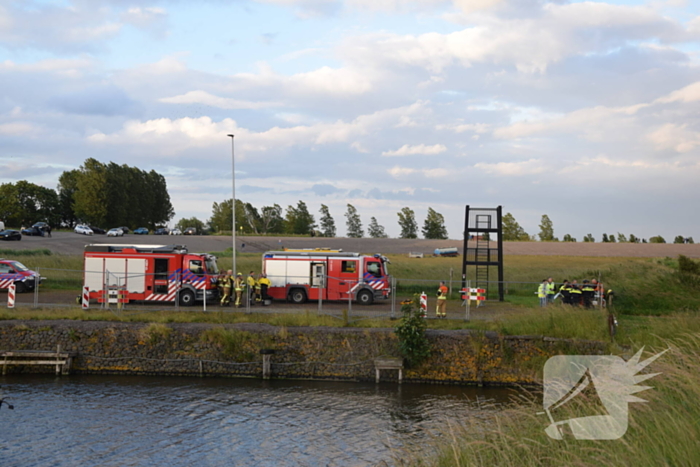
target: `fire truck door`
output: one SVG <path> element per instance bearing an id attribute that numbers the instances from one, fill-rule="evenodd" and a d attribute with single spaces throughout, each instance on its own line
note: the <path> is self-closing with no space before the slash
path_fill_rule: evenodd
<path id="1" fill-rule="evenodd" d="M 358 260 L 346 259 L 333 259 L 331 269 L 328 275 L 328 300 L 348 300 L 348 291 L 352 289 L 358 282 Z"/>
<path id="2" fill-rule="evenodd" d="M 319 288 L 322 294 L 322 298 L 326 298 L 326 295 L 322 293 L 326 289 L 325 285 L 326 281 L 326 267 L 325 263 L 319 263 L 312 263 L 311 268 L 311 284 L 312 288 Z"/>
<path id="3" fill-rule="evenodd" d="M 154 294 L 168 294 L 168 258 L 156 258 L 154 261 Z"/>

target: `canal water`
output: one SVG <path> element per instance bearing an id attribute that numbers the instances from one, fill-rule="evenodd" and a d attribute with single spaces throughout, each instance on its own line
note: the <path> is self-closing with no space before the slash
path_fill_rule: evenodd
<path id="1" fill-rule="evenodd" d="M 113 376 L 85 376 L 10 375 L 0 378 L 0 390 L 15 409 L 10 411 L 4 403 L 0 409 L 0 467 L 91 466 L 350 466 L 394 465 L 401 449 L 420 450 L 449 423 L 459 423 L 475 417 L 486 420 L 514 394 L 513 390 L 448 386 L 320 382 Z"/>

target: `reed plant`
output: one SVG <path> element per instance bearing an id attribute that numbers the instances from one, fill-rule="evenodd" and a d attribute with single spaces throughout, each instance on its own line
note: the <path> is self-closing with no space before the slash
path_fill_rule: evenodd
<path id="1" fill-rule="evenodd" d="M 637 394 L 648 403 L 630 403 L 629 426 L 626 433 L 618 440 L 577 440 L 570 436 L 560 440 L 551 439 L 544 432 L 550 421 L 542 413 L 541 393 L 520 393 L 505 410 L 492 411 L 463 425 L 448 424 L 442 436 L 434 440 L 432 448 L 423 447 L 422 453 L 403 454 L 399 464 L 425 467 L 480 466 L 528 467 L 543 466 L 597 466 L 606 465 L 643 467 L 662 466 L 700 466 L 700 450 L 696 447 L 700 434 L 700 406 L 697 402 L 700 397 L 700 374 L 694 370 L 700 357 L 700 334 L 694 333 L 662 342 L 662 346 L 648 349 L 649 353 L 670 349 L 647 370 L 661 373 L 646 383 L 653 388 Z M 563 412 L 557 415 L 560 420 L 591 415 L 591 410 L 599 401 L 594 395 L 581 393 L 581 397 L 574 398 L 562 408 Z"/>

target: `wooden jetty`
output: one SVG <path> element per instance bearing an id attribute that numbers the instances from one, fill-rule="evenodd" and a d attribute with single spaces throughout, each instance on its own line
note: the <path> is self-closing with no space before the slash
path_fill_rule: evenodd
<path id="1" fill-rule="evenodd" d="M 0 351 L 0 361 L 2 361 L 2 375 L 6 374 L 8 366 L 43 365 L 55 366 L 56 375 L 69 375 L 72 361 L 75 354 L 71 352 L 61 352 L 60 344 L 55 351 L 41 351 L 29 350 L 7 351 Z"/>
<path id="2" fill-rule="evenodd" d="M 402 382 L 402 375 L 404 366 L 403 359 L 399 358 L 384 357 L 382 358 L 378 358 L 374 360 L 376 376 L 376 383 L 379 383 L 380 379 L 380 370 L 398 370 L 398 383 L 401 384 Z"/>

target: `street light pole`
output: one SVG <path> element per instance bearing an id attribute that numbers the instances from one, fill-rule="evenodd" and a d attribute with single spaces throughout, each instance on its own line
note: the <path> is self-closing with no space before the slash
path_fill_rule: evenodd
<path id="1" fill-rule="evenodd" d="M 235 209 L 235 165 L 234 134 L 229 134 L 226 136 L 231 137 L 232 147 L 232 270 L 234 275 L 237 274 L 236 259 L 236 232 Z"/>

